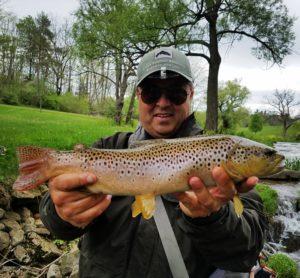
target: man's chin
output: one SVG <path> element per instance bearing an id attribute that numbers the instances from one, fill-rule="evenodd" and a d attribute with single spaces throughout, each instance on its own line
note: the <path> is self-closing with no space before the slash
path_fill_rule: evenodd
<path id="1" fill-rule="evenodd" d="M 170 138 L 174 133 L 174 128 L 160 128 L 155 130 L 155 136 L 153 137 L 162 138 Z"/>

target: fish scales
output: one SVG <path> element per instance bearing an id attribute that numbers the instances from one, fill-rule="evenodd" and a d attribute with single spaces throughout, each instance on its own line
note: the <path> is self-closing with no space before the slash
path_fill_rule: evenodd
<path id="1" fill-rule="evenodd" d="M 159 139 L 143 141 L 134 148 L 121 150 L 99 149 L 88 149 L 80 148 L 73 151 L 61 151 L 32 147 L 20 147 L 17 151 L 20 164 L 20 170 L 21 174 L 13 186 L 15 190 L 27 190 L 63 173 L 86 172 L 92 172 L 98 177 L 98 181 L 94 184 L 86 186 L 88 190 L 95 193 L 103 193 L 115 195 L 147 195 L 148 201 L 152 202 L 153 196 L 160 194 L 185 191 L 189 189 L 188 181 L 191 176 L 199 176 L 206 186 L 213 186 L 214 182 L 211 175 L 211 170 L 217 166 L 222 166 L 232 179 L 237 182 L 244 180 L 251 176 L 263 176 L 273 174 L 281 170 L 280 164 L 283 159 L 275 150 L 267 146 L 244 138 L 233 136 L 199 136 L 175 139 Z M 142 212 L 145 218 L 154 213 Z M 137 203 L 143 206 L 143 199 Z"/>

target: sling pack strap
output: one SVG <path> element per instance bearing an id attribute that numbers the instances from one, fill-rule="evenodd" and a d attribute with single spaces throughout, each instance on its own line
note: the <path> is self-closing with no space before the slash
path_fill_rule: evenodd
<path id="1" fill-rule="evenodd" d="M 183 258 L 178 245 L 177 241 L 168 216 L 162 200 L 160 196 L 156 196 L 156 208 L 154 218 L 161 240 L 173 277 L 174 278 L 187 278 L 189 277 Z"/>

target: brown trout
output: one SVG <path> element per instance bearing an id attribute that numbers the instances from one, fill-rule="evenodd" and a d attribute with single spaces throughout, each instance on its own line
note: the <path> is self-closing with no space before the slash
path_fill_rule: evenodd
<path id="1" fill-rule="evenodd" d="M 22 191 L 31 189 L 58 175 L 65 173 L 72 173 L 88 171 L 93 173 L 98 177 L 98 181 L 94 184 L 86 186 L 87 190 L 93 193 L 100 193 L 118 195 L 135 195 L 136 199 L 132 206 L 132 212 L 133 218 L 141 213 L 145 219 L 152 218 L 155 208 L 155 196 L 160 194 L 180 192 L 189 190 L 188 181 L 190 177 L 197 176 L 208 186 L 216 185 L 210 172 L 215 166 L 222 166 L 234 182 L 240 182 L 251 176 L 261 177 L 274 174 L 282 170 L 282 162 L 284 157 L 268 146 L 241 137 L 217 135 L 215 136 L 202 136 L 174 139 L 156 139 L 137 142 L 132 148 L 119 150 L 111 149 L 97 149 L 78 147 L 71 151 L 57 151 L 52 149 L 27 146 L 17 148 L 17 154 L 20 165 L 20 175 L 13 185 L 14 190 Z M 235 196 L 234 201 L 237 214 L 241 214 L 243 210 L 242 202 Z"/>

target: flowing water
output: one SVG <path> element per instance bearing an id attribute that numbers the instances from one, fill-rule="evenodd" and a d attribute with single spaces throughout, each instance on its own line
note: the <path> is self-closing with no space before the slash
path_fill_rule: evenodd
<path id="1" fill-rule="evenodd" d="M 288 159 L 299 158 L 300 160 L 300 143 L 284 142 L 277 142 L 274 146 L 275 149 L 279 152 L 283 154 Z"/>
<path id="2" fill-rule="evenodd" d="M 269 244 L 277 251 L 283 252 L 287 254 L 297 262 L 300 271 L 300 206 L 299 202 L 300 194 L 300 181 L 272 181 L 272 187 L 278 192 L 279 200 L 279 208 L 274 218 L 274 222 L 270 227 L 270 240 Z M 279 142 L 273 147 L 289 159 L 300 159 L 300 143 Z"/>

